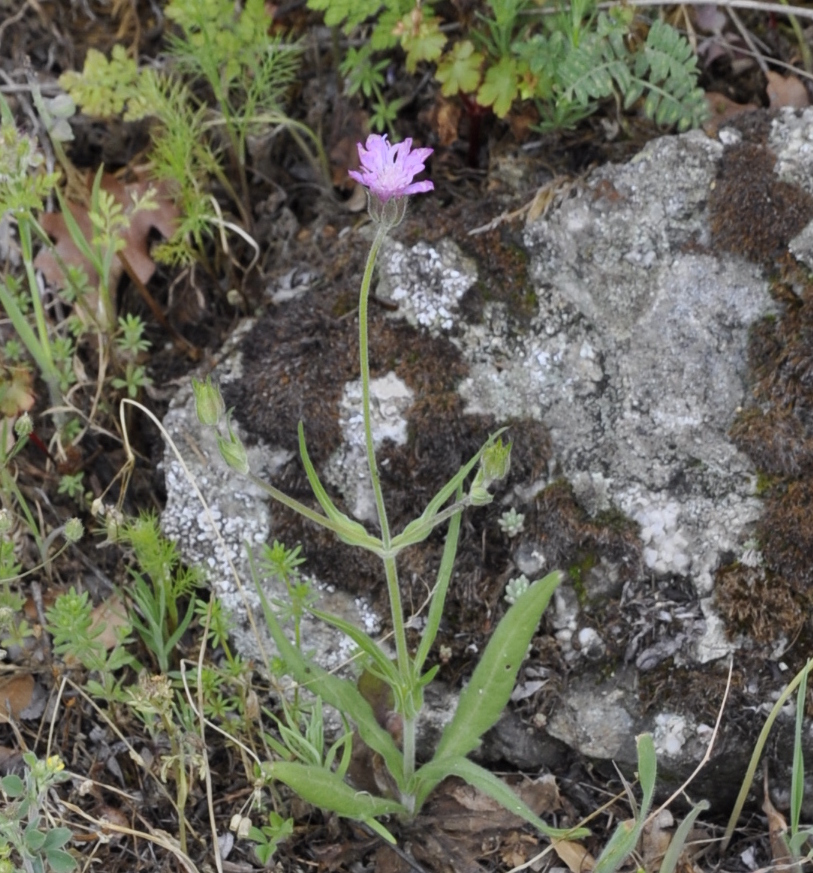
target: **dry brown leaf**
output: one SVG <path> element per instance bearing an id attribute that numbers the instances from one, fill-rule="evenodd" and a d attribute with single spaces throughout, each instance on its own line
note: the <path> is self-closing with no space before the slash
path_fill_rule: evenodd
<path id="1" fill-rule="evenodd" d="M 328 154 L 330 164 L 332 183 L 335 187 L 345 190 L 351 189 L 358 184 L 348 176 L 348 170 L 357 170 L 359 166 L 358 143 L 365 142 L 369 128 L 368 115 L 360 110 L 353 110 L 345 113 L 341 119 L 340 132 L 330 140 Z"/>
<path id="2" fill-rule="evenodd" d="M 122 253 L 139 281 L 146 285 L 157 267 L 149 254 L 149 233 L 154 227 L 167 239 L 174 233 L 180 213 L 167 184 L 141 180 L 131 183 L 123 183 L 111 174 L 103 174 L 100 188 L 112 195 L 130 217 L 131 223 L 123 237 L 126 243 Z M 62 213 L 46 213 L 41 218 L 42 226 L 53 240 L 56 253 L 66 266 L 82 267 L 92 282 L 98 282 L 98 276 L 72 240 Z M 35 267 L 42 271 L 48 282 L 57 288 L 64 288 L 65 278 L 56 256 L 47 248 L 40 252 L 35 260 Z M 68 207 L 88 242 L 92 237 L 92 226 L 86 205 L 69 202 Z M 157 209 L 133 211 L 133 198 L 141 198 L 151 186 L 156 192 Z M 117 256 L 111 271 L 110 284 L 114 288 L 124 269 L 121 261 Z M 93 179 L 88 177 L 88 191 L 92 186 Z"/>
<path id="3" fill-rule="evenodd" d="M 770 108 L 775 109 L 786 107 L 801 109 L 810 106 L 810 100 L 806 87 L 800 79 L 792 75 L 785 77 L 774 71 L 766 71 L 767 85 L 766 92 L 770 102 Z"/>
<path id="4" fill-rule="evenodd" d="M 500 858 L 507 867 L 512 868 L 522 866 L 532 856 L 538 852 L 538 840 L 533 836 L 516 831 L 509 834 L 500 850 Z"/>
<path id="5" fill-rule="evenodd" d="M 800 873 L 801 869 L 800 865 L 794 861 L 784 837 L 788 829 L 786 821 L 782 815 L 774 806 L 770 799 L 767 772 L 767 767 L 764 776 L 764 793 L 763 810 L 767 816 L 769 828 L 769 839 L 774 866 L 778 869 L 784 870 L 788 873 Z"/>
<path id="6" fill-rule="evenodd" d="M 125 605 L 118 595 L 114 594 L 94 607 L 91 613 L 91 622 L 90 631 L 91 635 L 100 627 L 104 627 L 96 640 L 104 645 L 105 650 L 111 651 L 118 643 L 120 636 L 117 630 L 130 626 Z"/>
<path id="7" fill-rule="evenodd" d="M 20 750 L 21 749 L 0 745 L 0 775 L 6 775 L 14 769 L 22 760 L 22 754 Z"/>
<path id="8" fill-rule="evenodd" d="M 29 411 L 35 403 L 35 397 L 32 390 L 33 376 L 32 371 L 25 367 L 16 366 L 5 368 L 0 366 L 0 415 L 10 418 L 14 418 L 21 413 Z"/>
<path id="9" fill-rule="evenodd" d="M 562 862 L 563 861 L 572 873 L 590 873 L 593 869 L 595 865 L 595 859 L 589 851 L 583 846 L 575 841 L 557 840 L 553 840 L 551 844 Z"/>
<path id="10" fill-rule="evenodd" d="M 25 673 L 15 673 L 0 677 L 0 723 L 6 723 L 10 718 L 17 720 L 23 717 L 23 713 L 34 703 L 36 684 L 33 675 Z"/>
<path id="11" fill-rule="evenodd" d="M 729 121 L 744 113 L 756 111 L 758 107 L 753 103 L 741 104 L 737 103 L 721 93 L 709 91 L 704 95 L 710 111 L 710 118 L 703 125 L 705 132 L 712 136 L 716 136 L 717 131 Z"/>
<path id="12" fill-rule="evenodd" d="M 440 97 L 430 109 L 428 120 L 436 134 L 441 146 L 448 147 L 458 138 L 458 127 L 462 111 L 459 104 Z"/>
<path id="13" fill-rule="evenodd" d="M 641 836 L 641 845 L 645 870 L 649 873 L 655 873 L 660 869 L 661 863 L 672 839 L 671 829 L 674 824 L 674 818 L 668 809 L 663 809 L 644 826 Z"/>

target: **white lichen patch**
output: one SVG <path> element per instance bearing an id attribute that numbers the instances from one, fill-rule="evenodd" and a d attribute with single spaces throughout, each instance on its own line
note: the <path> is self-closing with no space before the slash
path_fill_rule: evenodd
<path id="1" fill-rule="evenodd" d="M 411 325 L 425 328 L 434 335 L 451 330 L 455 323 L 459 301 L 477 279 L 476 267 L 471 260 L 465 257 L 457 246 L 449 240 L 443 240 L 435 247 L 421 241 L 410 248 L 394 241 L 387 242 L 378 261 L 379 281 L 376 291 L 378 296 L 398 304 L 398 315 L 407 319 Z"/>
<path id="2" fill-rule="evenodd" d="M 325 468 L 325 479 L 341 491 L 356 518 L 362 521 L 375 521 L 377 516 L 367 460 L 362 409 L 362 389 L 360 379 L 346 384 L 339 405 L 339 422 L 344 439 L 342 446 L 331 456 Z M 406 384 L 392 372 L 370 381 L 371 425 L 374 445 L 377 451 L 387 439 L 397 445 L 405 445 L 407 438 L 407 422 L 405 415 L 412 402 L 413 393 Z"/>
<path id="3" fill-rule="evenodd" d="M 233 636 L 236 649 L 259 664 L 276 652 L 275 647 L 265 629 L 248 557 L 249 549 L 257 556 L 263 545 L 273 539 L 273 519 L 264 491 L 226 466 L 219 455 L 212 431 L 201 426 L 197 419 L 191 390 L 185 387 L 176 396 L 164 420 L 164 425 L 183 458 L 186 471 L 170 448 L 165 452 L 164 465 L 168 497 L 161 521 L 164 534 L 178 542 L 185 561 L 202 568 L 224 607 L 238 621 Z M 302 635 L 317 661 L 328 670 L 347 664 L 354 648 L 346 635 L 306 615 L 303 619 Z M 329 590 L 313 579 L 313 588 L 319 595 L 318 606 L 374 634 L 380 632 L 380 620 L 363 598 L 353 598 L 344 592 Z M 270 476 L 292 458 L 290 453 L 259 444 L 248 449 L 249 466 L 260 478 Z M 269 599 L 285 600 L 287 594 L 284 584 L 278 579 L 262 578 L 262 584 Z M 256 635 L 248 619 L 249 608 L 255 613 Z M 204 508 L 190 479 L 190 475 L 208 507 Z M 239 370 L 239 362 L 231 361 L 231 371 Z M 239 436 L 239 425 L 232 423 Z"/>
<path id="4" fill-rule="evenodd" d="M 656 754 L 672 757 L 679 755 L 683 749 L 690 734 L 695 733 L 695 729 L 684 716 L 672 713 L 659 713 L 655 719 L 655 728 L 653 734 Z"/>
<path id="5" fill-rule="evenodd" d="M 813 107 L 809 107 L 800 113 L 793 109 L 788 108 L 781 110 L 777 118 L 773 120 L 767 144 L 777 156 L 774 172 L 782 180 L 798 185 L 809 193 L 813 195 Z"/>

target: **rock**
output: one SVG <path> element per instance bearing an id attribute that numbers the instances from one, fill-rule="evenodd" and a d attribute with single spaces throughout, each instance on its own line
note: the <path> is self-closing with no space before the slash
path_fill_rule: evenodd
<path id="1" fill-rule="evenodd" d="M 265 492 L 245 477 L 241 477 L 221 461 L 212 430 L 199 425 L 190 385 L 177 393 L 163 422 L 174 448 L 167 446 L 163 463 L 167 488 L 167 502 L 161 518 L 163 533 L 178 542 L 186 561 L 205 568 L 210 583 L 228 612 L 238 620 L 233 633 L 235 647 L 244 657 L 265 665 L 277 651 L 264 625 L 259 598 L 252 579 L 248 548 L 257 556 L 261 546 L 274 540 L 270 513 Z M 329 670 L 345 665 L 354 650 L 349 638 L 307 615 L 303 617 L 302 635 L 320 664 Z M 380 619 L 365 600 L 314 580 L 319 606 L 375 635 L 380 629 Z M 259 444 L 249 448 L 249 464 L 258 475 L 270 476 L 291 458 L 292 454 Z M 218 374 L 222 385 L 241 376 L 239 358 L 227 350 Z M 267 598 L 286 602 L 287 592 L 282 580 L 263 574 L 263 585 Z M 233 351 L 253 325 L 249 321 L 229 342 Z"/>
<path id="2" fill-rule="evenodd" d="M 568 573 L 530 650 L 512 712 L 492 731 L 481 752 L 491 761 L 500 756 L 526 769 L 554 764 L 565 744 L 585 756 L 635 768 L 635 735 L 646 729 L 655 736 L 667 790 L 689 775 L 704 753 L 726 682 L 725 656 L 754 644 L 729 632 L 714 596 L 718 568 L 753 554 L 752 534 L 764 511 L 754 463 L 728 436 L 736 417 L 750 401 L 747 354 L 749 333 L 765 316 L 778 317 L 764 268 L 732 250 L 724 225 L 732 210 L 719 191 L 736 201 L 727 162 L 743 161 L 743 147 L 760 150 L 760 189 L 770 201 L 772 173 L 784 173 L 782 197 L 796 209 L 778 236 L 762 235 L 754 245 L 761 257 L 793 239 L 800 256 L 812 233 L 801 224 L 813 182 L 802 157 L 813 148 L 813 112 L 780 115 L 769 134 L 776 160 L 729 128 L 715 141 L 698 132 L 652 141 L 632 162 L 592 172 L 578 193 L 515 236 L 494 230 L 474 245 L 461 230 L 454 238 L 431 238 L 431 223 L 409 225 L 420 241 L 407 246 L 402 228 L 381 252 L 377 297 L 398 305 L 395 312 L 374 311 L 370 328 L 376 446 L 393 529 L 402 529 L 495 428 L 510 422 L 514 442 L 512 472 L 490 506 L 467 514 L 439 642 L 452 657 L 444 657 L 440 675 L 455 679 L 469 671 L 504 608 L 504 585 L 517 575 L 540 576 L 559 566 Z M 361 437 L 355 325 L 314 287 L 280 302 L 242 341 L 220 380 L 252 447 L 252 469 L 308 500 L 296 452 L 296 420 L 302 417 L 311 455 L 341 508 L 375 527 Z M 226 557 L 241 562 L 245 538 L 255 545 L 276 537 L 303 545 L 308 570 L 345 616 L 377 632 L 385 608 L 380 563 L 333 541 L 286 511 L 253 503 L 259 492 L 219 468 L 211 447 L 197 429 L 186 395 L 180 395 L 165 422 L 226 528 L 226 551 L 218 550 L 176 461 L 168 453 L 166 531 L 179 538 L 186 558 L 207 564 L 223 601 L 247 622 L 244 603 L 254 604 L 245 564 L 231 574 Z M 710 764 L 697 784 L 714 803 L 726 804 L 736 792 L 756 730 L 733 724 L 723 729 Z M 442 537 L 435 536 L 398 558 L 405 601 L 414 611 L 432 588 L 442 552 Z M 337 664 L 350 652 L 345 639 L 308 624 L 307 643 L 324 663 Z M 783 687 L 782 677 L 759 675 L 742 681 L 737 706 L 764 707 L 766 691 Z M 454 696 L 441 687 L 426 717 L 428 749 L 454 708 Z M 509 508 L 524 515 L 523 529 L 510 538 L 497 522 Z M 535 660 L 546 654 L 562 682 L 540 680 Z M 349 233 L 338 245 L 364 250 L 364 241 Z"/>

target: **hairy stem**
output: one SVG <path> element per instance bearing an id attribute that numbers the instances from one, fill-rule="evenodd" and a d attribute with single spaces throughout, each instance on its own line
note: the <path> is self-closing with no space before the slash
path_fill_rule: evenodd
<path id="1" fill-rule="evenodd" d="M 402 682 L 403 700 L 411 701 L 411 667 L 407 649 L 403 610 L 399 587 L 395 556 L 388 554 L 391 544 L 391 536 L 375 454 L 371 420 L 368 317 L 369 294 L 374 266 L 380 249 L 388 229 L 385 223 L 380 223 L 369 253 L 361 286 L 359 308 L 359 349 L 364 427 L 367 458 L 381 532 L 381 540 L 385 554 L 384 561 L 396 649 L 397 663 Z M 407 785 L 414 771 L 415 753 L 414 743 L 415 715 L 408 701 L 402 715 L 404 722 L 404 780 Z"/>

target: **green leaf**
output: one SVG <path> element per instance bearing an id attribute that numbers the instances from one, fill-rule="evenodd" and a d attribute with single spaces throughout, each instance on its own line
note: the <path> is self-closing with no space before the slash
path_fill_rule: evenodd
<path id="1" fill-rule="evenodd" d="M 60 76 L 59 83 L 87 115 L 105 118 L 112 118 L 122 113 L 128 101 L 137 93 L 140 74 L 135 59 L 128 57 L 126 47 L 117 44 L 113 47 L 110 61 L 98 50 L 91 48 L 87 52 L 82 73 L 71 71 L 66 72 Z"/>
<path id="2" fill-rule="evenodd" d="M 444 730 L 435 755 L 435 760 L 465 756 L 479 744 L 480 737 L 496 723 L 505 709 L 515 684 L 517 675 L 529 644 L 538 626 L 541 617 L 562 575 L 557 571 L 533 583 L 506 613 L 495 630 L 468 684 L 461 694 L 454 716 Z"/>
<path id="3" fill-rule="evenodd" d="M 68 852 L 60 849 L 46 851 L 46 859 L 53 873 L 70 873 L 77 868 L 78 864 Z"/>
<path id="4" fill-rule="evenodd" d="M 300 453 L 307 477 L 316 498 L 325 513 L 331 521 L 341 524 L 346 530 L 345 534 L 336 531 L 336 535 L 344 542 L 354 545 L 360 545 L 353 537 L 357 535 L 363 541 L 369 540 L 370 536 L 362 525 L 340 512 L 330 498 L 320 481 L 308 453 L 305 441 L 303 424 L 300 420 L 298 427 L 298 434 Z"/>
<path id="5" fill-rule="evenodd" d="M 368 821 L 379 815 L 394 814 L 403 814 L 407 811 L 400 803 L 394 800 L 374 796 L 368 793 L 354 789 L 336 774 L 321 767 L 293 762 L 273 762 L 269 768 L 272 777 L 284 783 L 294 790 L 302 799 L 320 808 L 330 810 L 341 816 L 362 821 Z"/>
<path id="6" fill-rule="evenodd" d="M 703 800 L 695 805 L 677 829 L 663 857 L 658 873 L 674 873 L 683 851 L 691 829 L 698 815 L 709 808 L 709 801 Z"/>
<path id="7" fill-rule="evenodd" d="M 24 840 L 26 848 L 30 851 L 34 853 L 38 852 L 43 847 L 46 838 L 44 833 L 38 829 L 38 821 L 34 822 L 30 822 L 26 828 L 24 834 Z"/>
<path id="8" fill-rule="evenodd" d="M 256 587 L 261 601 L 267 626 L 280 654 L 292 676 L 303 686 L 354 721 L 362 739 L 368 746 L 382 756 L 390 773 L 400 786 L 403 782 L 403 757 L 390 734 L 378 724 L 372 708 L 351 681 L 342 679 L 332 674 L 305 658 L 299 650 L 288 640 L 275 615 L 261 586 L 257 583 Z"/>
<path id="9" fill-rule="evenodd" d="M 426 625 L 423 632 L 414 661 L 414 668 L 418 674 L 422 669 L 439 629 L 448 588 L 451 579 L 457 548 L 462 517 L 462 511 L 454 514 L 450 521 L 441 562 L 438 572 L 437 580 L 430 602 Z M 462 490 L 458 488 L 457 499 L 462 498 Z"/>
<path id="10" fill-rule="evenodd" d="M 413 19 L 414 12 L 409 12 L 398 26 L 401 33 L 401 45 L 406 53 L 405 64 L 408 72 L 413 73 L 421 61 L 433 62 L 440 58 L 447 39 L 446 35 L 440 30 L 440 19 L 435 15 L 422 16 L 416 26 Z"/>
<path id="11" fill-rule="evenodd" d="M 505 117 L 510 109 L 519 92 L 519 88 L 516 59 L 506 56 L 487 70 L 484 81 L 477 93 L 477 102 L 484 106 L 492 106 L 494 112 L 500 118 Z"/>
<path id="12" fill-rule="evenodd" d="M 469 40 L 463 40 L 455 44 L 451 51 L 446 54 L 438 65 L 435 75 L 438 81 L 442 83 L 442 95 L 449 97 L 461 92 L 468 93 L 475 91 L 479 84 L 481 76 L 480 71 L 483 60 L 483 55 L 476 51 L 473 43 Z"/>
<path id="13" fill-rule="evenodd" d="M 807 686 L 808 678 L 813 662 L 808 661 L 803 672 L 803 676 L 797 692 L 795 732 L 794 739 L 790 801 L 790 832 L 793 837 L 798 834 L 805 791 L 804 776 L 803 732 Z"/>
<path id="14" fill-rule="evenodd" d="M 343 25 L 345 32 L 349 33 L 353 28 L 376 14 L 383 4 L 379 0 L 308 0 L 307 6 L 312 9 L 325 12 L 325 24 L 331 27 Z"/>
<path id="15" fill-rule="evenodd" d="M 559 829 L 551 827 L 538 817 L 508 785 L 492 773 L 466 758 L 459 757 L 440 761 L 434 760 L 420 769 L 416 774 L 416 782 L 422 782 L 433 787 L 449 775 L 457 776 L 498 802 L 506 809 L 531 824 L 551 839 L 576 839 L 589 835 L 588 829 Z M 418 794 L 419 799 L 425 797 L 427 792 L 420 790 Z"/>
<path id="16" fill-rule="evenodd" d="M 7 796 L 13 798 L 23 795 L 25 791 L 25 787 L 21 778 L 15 774 L 10 774 L 0 779 L 0 785 Z"/>
<path id="17" fill-rule="evenodd" d="M 56 827 L 49 830 L 45 837 L 42 848 L 45 852 L 62 848 L 73 836 L 72 831 L 66 827 Z"/>
<path id="18" fill-rule="evenodd" d="M 410 522 L 400 534 L 392 539 L 391 546 L 394 553 L 408 546 L 416 544 L 425 540 L 434 528 L 433 521 L 443 505 L 461 486 L 466 477 L 479 462 L 484 452 L 508 428 L 502 428 L 492 435 L 475 455 L 443 487 L 430 502 L 420 517 Z"/>
<path id="19" fill-rule="evenodd" d="M 350 638 L 355 644 L 373 660 L 380 670 L 381 677 L 391 685 L 399 683 L 399 675 L 396 667 L 388 656 L 383 652 L 378 644 L 368 635 L 350 622 L 333 615 L 311 607 L 309 611 L 317 618 L 337 628 Z"/>
<path id="20" fill-rule="evenodd" d="M 657 762 L 653 738 L 651 734 L 643 734 L 637 737 L 638 755 L 638 774 L 643 793 L 642 803 L 637 819 L 621 822 L 596 862 L 593 873 L 614 873 L 636 847 L 648 815 L 654 791 L 657 769 Z"/>

